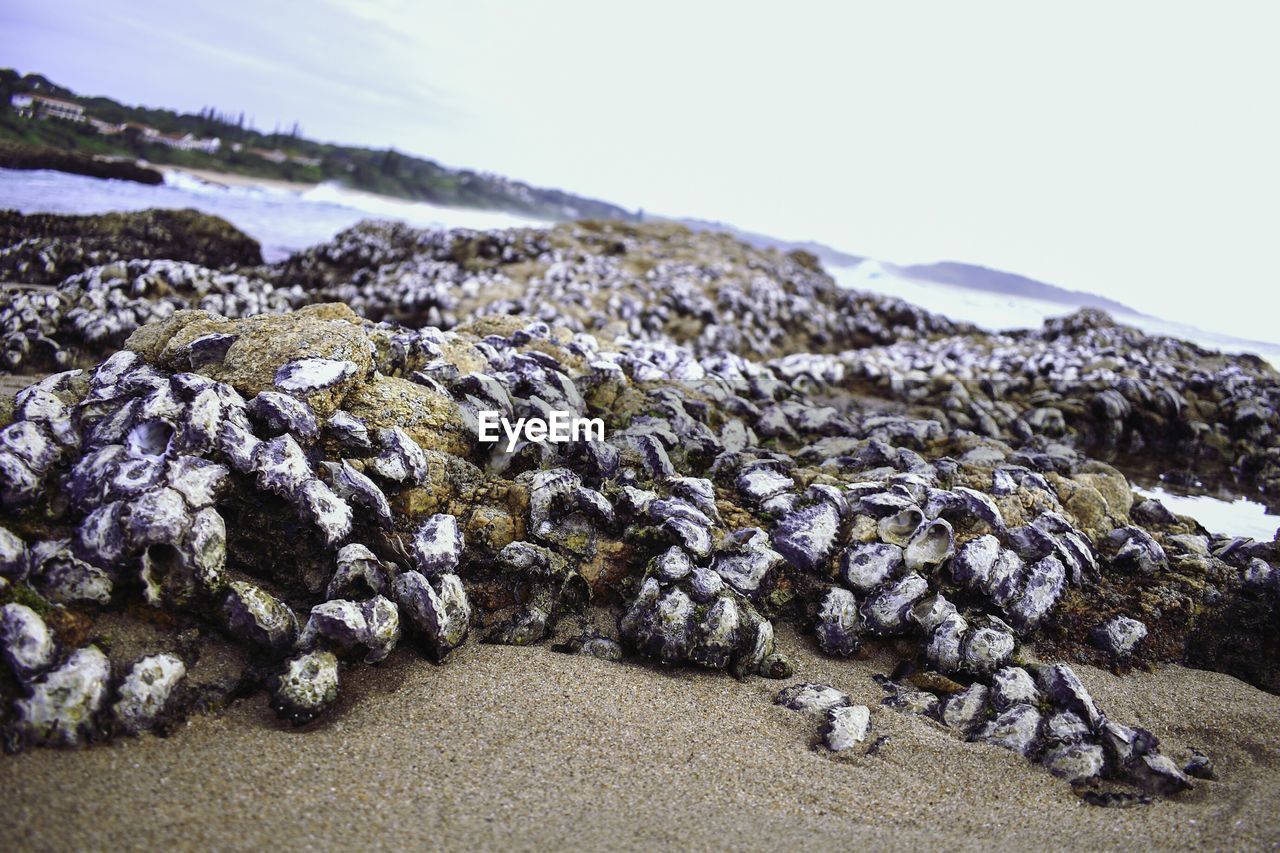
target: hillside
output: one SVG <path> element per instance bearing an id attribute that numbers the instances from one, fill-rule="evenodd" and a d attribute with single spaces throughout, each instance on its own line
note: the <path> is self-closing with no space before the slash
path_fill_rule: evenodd
<path id="1" fill-rule="evenodd" d="M 813 241 L 790 241 L 755 232 L 745 231 L 723 222 L 704 220 L 693 218 L 681 218 L 678 222 L 693 231 L 697 232 L 706 231 L 726 233 L 757 248 L 774 249 L 784 252 L 799 250 L 810 253 L 829 266 L 856 266 L 862 263 L 866 258 L 844 252 L 827 245 Z"/>
<path id="2" fill-rule="evenodd" d="M 81 95 L 38 74 L 23 75 L 12 69 L 0 69 L 0 141 L 221 171 L 300 182 L 334 181 L 350 188 L 439 205 L 497 210 L 552 220 L 566 220 L 583 218 L 633 220 L 638 216 L 618 206 L 553 189 L 539 188 L 495 175 L 444 166 L 434 161 L 389 149 L 379 150 L 323 143 L 305 138 L 296 126 L 287 132 L 263 133 L 242 113 L 234 115 L 209 108 L 196 115 L 124 104 L 107 97 Z M 174 148 L 146 137 L 136 127 L 105 135 L 90 124 L 56 120 L 33 120 L 19 117 L 9 105 L 12 94 L 28 93 L 71 100 L 84 107 L 88 117 L 112 125 L 136 124 L 167 134 L 189 134 L 198 139 L 219 139 L 221 144 L 215 153 Z"/>
<path id="3" fill-rule="evenodd" d="M 1041 300 L 1079 307 L 1097 308 L 1111 312 L 1140 316 L 1140 312 L 1118 301 L 1094 294 L 1071 290 L 1018 275 L 977 265 L 947 261 L 930 264 L 922 264 L 891 267 L 895 272 L 909 278 L 985 291 Z"/>

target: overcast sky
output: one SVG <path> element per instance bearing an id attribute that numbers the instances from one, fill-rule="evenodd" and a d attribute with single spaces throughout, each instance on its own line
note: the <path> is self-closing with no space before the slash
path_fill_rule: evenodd
<path id="1" fill-rule="evenodd" d="M 1103 293 L 1164 317 L 1255 338 L 1280 341 L 1280 277 L 1275 258 L 1280 226 L 1280 3 L 998 3 L 491 2 L 103 2 L 99 0 L 6 0 L 0 7 L 0 64 L 44 73 L 77 91 L 192 111 L 206 105 L 252 115 L 263 130 L 300 121 L 307 136 L 398 149 L 661 213 L 714 219 L 792 239 L 816 239 L 849 251 L 899 262 L 957 259 L 1007 269 L 1074 289 Z"/>

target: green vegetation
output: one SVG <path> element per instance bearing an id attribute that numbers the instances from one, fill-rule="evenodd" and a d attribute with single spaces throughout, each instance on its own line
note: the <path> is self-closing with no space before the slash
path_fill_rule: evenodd
<path id="1" fill-rule="evenodd" d="M 354 189 L 442 205 L 506 211 L 556 220 L 587 218 L 636 221 L 637 215 L 608 203 L 553 190 L 536 188 L 497 176 L 445 167 L 433 161 L 394 151 L 325 144 L 306 139 L 296 125 L 286 132 L 264 133 L 253 128 L 242 114 L 232 116 L 208 107 L 195 115 L 160 109 L 126 106 L 106 97 L 83 97 L 36 74 L 21 75 L 12 69 L 0 69 L 0 141 L 97 155 L 146 160 L 152 163 L 244 174 L 257 177 L 309 183 L 332 181 Z M 164 133 L 191 134 L 198 138 L 218 137 L 223 145 L 216 154 L 180 150 L 149 140 L 135 130 L 107 136 L 98 133 L 91 125 L 50 119 L 34 120 L 18 117 L 8 105 L 11 95 L 24 92 L 73 100 L 85 107 L 87 114 L 106 123 L 140 123 Z M 253 153 L 252 149 L 279 151 L 290 157 L 319 161 L 318 165 L 288 160 L 278 163 Z"/>

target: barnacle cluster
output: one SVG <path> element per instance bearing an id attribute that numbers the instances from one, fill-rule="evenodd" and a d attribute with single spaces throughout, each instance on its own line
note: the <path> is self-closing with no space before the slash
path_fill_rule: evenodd
<path id="1" fill-rule="evenodd" d="M 1197 442 L 1192 464 L 1269 489 L 1276 458 L 1276 374 L 1259 363 L 1140 334 L 1086 313 L 1019 335 L 990 336 L 897 301 L 838 289 L 809 255 L 756 250 L 728 238 L 674 227 L 586 223 L 481 234 L 366 222 L 273 267 L 242 260 L 215 270 L 184 259 L 108 257 L 42 287 L 11 290 L 0 310 L 6 368 L 25 375 L 0 427 L 0 633 L 7 742 L 69 745 L 158 727 L 215 702 L 190 671 L 201 642 L 228 642 L 243 650 L 247 668 L 224 700 L 265 689 L 281 718 L 306 725 L 331 709 L 349 668 L 378 663 L 403 644 L 440 663 L 465 641 L 525 645 L 552 640 L 563 651 L 788 679 L 794 667 L 774 642 L 778 619 L 800 624 L 824 653 L 844 658 L 886 638 L 914 651 L 884 683 L 887 708 L 924 715 L 962 736 L 1011 749 L 1084 788 L 1109 781 L 1170 795 L 1191 783 L 1151 733 L 1105 716 L 1067 661 L 1124 667 L 1169 659 L 1218 668 L 1278 690 L 1277 649 L 1278 544 L 1218 536 L 1134 493 L 1125 475 L 1095 454 L 1159 450 L 1172 440 Z M 784 689 L 779 702 L 823 716 L 822 739 L 832 751 L 853 748 L 874 726 L 874 715 L 831 686 L 802 683 Z M 604 441 L 480 441 L 480 413 L 535 419 L 558 411 L 605 421 Z M 174 643 L 131 661 L 112 661 L 92 630 L 100 614 L 164 613 Z M 588 609 L 610 630 L 580 631 Z"/>

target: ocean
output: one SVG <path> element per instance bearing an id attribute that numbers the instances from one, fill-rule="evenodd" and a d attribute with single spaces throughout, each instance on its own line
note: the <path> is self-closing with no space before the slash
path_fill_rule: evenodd
<path id="1" fill-rule="evenodd" d="M 0 168 L 0 207 L 30 213 L 90 214 L 151 208 L 193 208 L 223 217 L 261 243 L 267 262 L 282 260 L 293 252 L 325 241 L 359 221 L 368 218 L 399 219 L 421 227 L 490 229 L 547 224 L 541 221 L 500 212 L 450 208 L 380 197 L 323 184 L 302 192 L 270 187 L 229 187 L 213 184 L 182 173 L 167 173 L 165 184 L 153 186 L 126 181 L 99 179 L 45 170 L 23 171 Z"/>
<path id="2" fill-rule="evenodd" d="M 1047 318 L 1072 313 L 1077 308 L 1060 303 L 914 279 L 893 273 L 874 261 L 867 261 L 856 267 L 831 266 L 827 269 L 841 286 L 900 298 L 957 321 L 968 322 L 989 330 L 1006 330 L 1039 328 Z M 1250 340 L 1142 314 L 1111 312 L 1118 323 L 1138 327 L 1149 334 L 1169 336 L 1190 341 L 1209 349 L 1231 353 L 1251 353 L 1261 357 L 1280 370 L 1280 345 Z"/>

